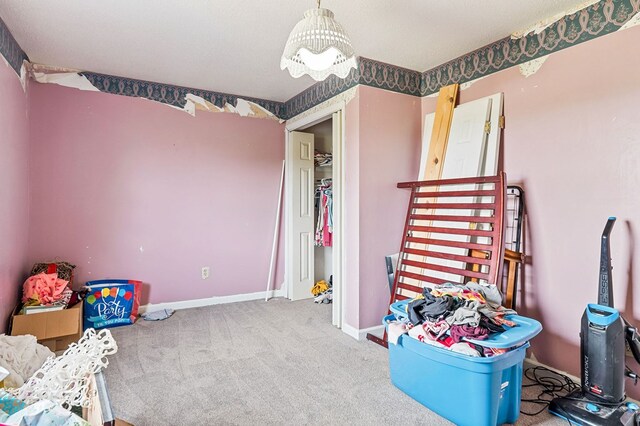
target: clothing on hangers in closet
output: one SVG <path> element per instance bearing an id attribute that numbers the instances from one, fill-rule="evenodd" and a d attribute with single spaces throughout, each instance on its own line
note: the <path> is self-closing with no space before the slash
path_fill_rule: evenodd
<path id="1" fill-rule="evenodd" d="M 332 179 L 328 178 L 326 179 L 322 179 L 316 183 L 315 195 L 316 203 L 316 207 L 318 211 L 318 216 L 315 235 L 315 245 L 328 247 L 332 246 L 333 218 L 333 204 L 332 183 Z"/>

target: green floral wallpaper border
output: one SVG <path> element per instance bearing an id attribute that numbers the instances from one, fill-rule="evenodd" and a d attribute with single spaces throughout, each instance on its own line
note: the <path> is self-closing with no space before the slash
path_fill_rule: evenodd
<path id="1" fill-rule="evenodd" d="M 20 71 L 23 61 L 29 58 L 19 45 L 9 30 L 4 21 L 0 18 L 0 52 L 18 75 L 20 75 Z"/>
<path id="2" fill-rule="evenodd" d="M 280 102 L 210 91 L 153 82 L 88 72 L 80 73 L 87 78 L 93 86 L 102 92 L 133 97 L 140 97 L 164 103 L 181 108 L 186 105 L 186 95 L 190 93 L 203 98 L 222 109 L 227 103 L 236 106 L 238 98 L 258 104 L 280 118 L 285 114 L 285 104 Z"/>
<path id="3" fill-rule="evenodd" d="M 365 85 L 415 96 L 419 96 L 421 76 L 419 72 L 369 59 L 361 56 L 358 60 L 358 68 L 353 70 L 344 80 L 333 76 L 324 81 L 317 83 L 285 102 L 285 114 L 282 118 L 289 119 L 359 84 Z"/>
<path id="4" fill-rule="evenodd" d="M 422 73 L 366 58 L 359 58 L 359 68 L 343 81 L 329 80 L 318 83 L 285 102 L 286 115 L 282 118 L 290 118 L 307 110 L 351 87 L 361 84 L 415 96 L 426 96 L 437 92 L 441 87 L 456 83 L 465 83 L 593 39 L 617 31 L 640 11 L 640 0 L 602 0 L 575 13 L 565 16 L 536 35 L 532 32 L 520 38 L 507 37 Z"/>
<path id="5" fill-rule="evenodd" d="M 565 17 L 554 23 L 538 34 L 532 32 L 521 38 L 507 37 L 422 73 L 420 95 L 425 96 L 436 92 L 442 87 L 450 84 L 467 82 L 529 61 L 616 31 L 640 11 L 640 0 L 603 0 Z"/>
<path id="6" fill-rule="evenodd" d="M 180 107 L 185 105 L 185 94 L 192 93 L 208 100 L 221 108 L 227 103 L 235 106 L 238 98 L 256 103 L 282 119 L 289 119 L 359 84 L 414 96 L 424 96 L 437 92 L 441 87 L 455 83 L 465 83 L 593 39 L 617 31 L 635 15 L 640 12 L 640 0 L 602 0 L 552 24 L 539 33 L 530 33 L 520 38 L 507 37 L 422 73 L 408 69 L 362 57 L 358 61 L 358 66 L 344 80 L 333 76 L 308 88 L 285 102 L 280 102 L 189 88 L 88 72 L 83 73 L 100 91 L 127 96 L 142 97 Z M 18 74 L 23 61 L 29 59 L 9 31 L 4 22 L 0 18 L 0 52 Z"/>

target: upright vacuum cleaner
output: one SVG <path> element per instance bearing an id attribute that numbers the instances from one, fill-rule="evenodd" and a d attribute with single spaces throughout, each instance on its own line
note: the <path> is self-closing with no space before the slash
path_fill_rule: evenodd
<path id="1" fill-rule="evenodd" d="M 552 400 L 549 409 L 551 413 L 563 418 L 575 425 L 640 425 L 640 407 L 632 402 L 625 402 L 625 375 L 637 383 L 638 377 L 625 363 L 625 340 L 628 345 L 636 361 L 640 364 L 640 340 L 637 329 L 628 323 L 614 307 L 612 285 L 612 272 L 610 252 L 610 235 L 616 219 L 610 216 L 602 234 L 599 277 L 598 304 L 588 304 L 582 317 L 580 337 L 581 341 L 581 388 L 565 396 Z"/>

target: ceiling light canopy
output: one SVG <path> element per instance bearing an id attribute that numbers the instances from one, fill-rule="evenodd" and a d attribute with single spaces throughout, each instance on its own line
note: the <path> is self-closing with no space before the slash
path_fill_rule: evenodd
<path id="1" fill-rule="evenodd" d="M 304 18 L 296 24 L 288 38 L 281 60 L 281 70 L 287 68 L 292 77 L 297 78 L 305 74 L 310 75 L 315 81 L 322 81 L 332 74 L 344 79 L 349 74 L 350 70 L 357 67 L 356 58 L 349 37 L 339 23 L 335 21 L 333 12 L 327 9 L 320 8 L 320 0 L 318 0 L 318 8 L 307 10 L 304 14 Z"/>

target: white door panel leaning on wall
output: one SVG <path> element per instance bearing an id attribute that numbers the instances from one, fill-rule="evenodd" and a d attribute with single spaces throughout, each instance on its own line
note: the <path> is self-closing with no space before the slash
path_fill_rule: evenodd
<path id="1" fill-rule="evenodd" d="M 463 104 L 455 108 L 441 176 L 442 179 L 491 175 L 495 175 L 497 171 L 500 136 L 499 120 L 502 113 L 502 94 L 497 94 L 492 96 L 475 101 Z M 419 176 L 424 176 L 435 114 L 427 114 L 424 121 L 422 151 Z M 464 262 L 422 256 L 421 261 L 461 269 L 465 267 Z M 454 241 L 468 241 L 470 237 L 465 235 L 437 234 L 433 233 L 429 237 Z M 431 274 L 436 277 L 455 282 L 459 280 L 458 276 L 442 272 Z M 455 222 L 435 221 L 431 225 L 436 227 L 455 228 L 460 225 Z M 466 216 L 474 213 L 470 211 L 438 210 L 438 214 L 449 215 L 461 214 Z M 442 247 L 437 250 L 460 255 L 466 255 L 465 250 L 451 247 Z M 461 185 L 450 190 L 464 190 L 477 189 L 469 185 Z M 465 198 L 453 199 L 457 202 L 474 202 Z M 424 245 L 416 245 L 416 248 L 429 249 Z M 426 233 L 422 233 L 418 236 L 427 237 Z"/>

